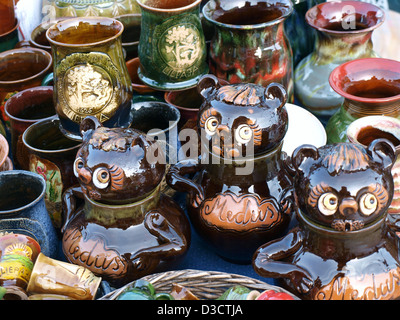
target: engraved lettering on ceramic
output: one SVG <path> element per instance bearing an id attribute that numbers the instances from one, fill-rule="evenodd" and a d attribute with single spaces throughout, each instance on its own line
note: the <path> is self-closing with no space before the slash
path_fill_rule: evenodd
<path id="1" fill-rule="evenodd" d="M 120 90 L 116 84 L 121 82 L 119 73 L 109 56 L 103 53 L 89 52 L 91 53 L 73 53 L 61 61 L 57 69 L 56 85 L 59 93 L 57 109 L 59 113 L 65 116 L 75 122 L 80 123 L 88 115 L 96 116 L 101 123 L 106 121 L 111 118 L 122 102 L 122 98 L 119 94 Z"/>
<path id="2" fill-rule="evenodd" d="M 219 89 L 217 97 L 220 101 L 222 101 L 240 106 L 251 106 L 256 105 L 260 103 L 260 99 L 255 88 L 247 85 L 237 87 L 233 86 L 225 86 Z"/>
<path id="3" fill-rule="evenodd" d="M 400 279 L 399 268 L 378 274 L 369 274 L 361 276 L 347 276 L 334 278 L 330 283 L 317 292 L 315 300 L 387 300 L 397 298 L 400 287 Z"/>
<path id="4" fill-rule="evenodd" d="M 218 194 L 215 198 L 205 200 L 200 210 L 201 217 L 209 224 L 224 229 L 231 229 L 239 231 L 247 231 L 259 228 L 270 228 L 282 221 L 282 216 L 279 210 L 279 206 L 274 198 L 262 199 L 257 195 L 253 194 L 249 194 L 238 196 L 230 192 L 226 192 L 222 194 Z"/>
<path id="5" fill-rule="evenodd" d="M 62 199 L 63 185 L 61 173 L 60 169 L 53 163 L 45 159 L 42 159 L 33 154 L 29 155 L 29 170 L 36 173 L 40 175 L 45 179 L 46 183 L 45 203 L 48 212 L 54 225 L 57 227 L 61 227 L 62 219 Z"/>
<path id="6" fill-rule="evenodd" d="M 83 266 L 87 268 L 94 273 L 100 276 L 104 275 L 111 276 L 115 278 L 122 278 L 127 272 L 127 265 L 125 259 L 119 255 L 117 251 L 111 248 L 108 248 L 105 239 L 101 239 L 101 237 L 91 238 L 87 238 L 80 232 L 79 228 L 72 228 L 65 231 L 63 239 L 63 247 L 72 263 Z"/>

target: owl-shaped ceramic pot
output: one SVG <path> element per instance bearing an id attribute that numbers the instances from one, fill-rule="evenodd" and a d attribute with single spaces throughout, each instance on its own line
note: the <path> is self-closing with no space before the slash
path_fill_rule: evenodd
<path id="1" fill-rule="evenodd" d="M 395 160 L 395 149 L 388 140 L 376 139 L 367 147 L 356 144 L 342 143 L 316 148 L 310 145 L 299 146 L 293 153 L 292 164 L 295 169 L 294 188 L 298 224 L 284 237 L 268 242 L 259 248 L 254 256 L 253 266 L 260 275 L 271 278 L 278 278 L 284 287 L 303 299 L 314 300 L 379 300 L 398 299 L 400 295 L 400 287 L 399 283 L 400 267 L 398 241 L 395 234 L 396 224 L 389 220 L 387 211 L 393 196 L 393 179 L 391 175 L 391 168 Z"/>
<path id="2" fill-rule="evenodd" d="M 274 239 L 284 233 L 290 221 L 291 213 L 290 204 L 287 200 L 286 192 L 292 185 L 291 178 L 285 169 L 285 155 L 281 150 L 288 123 L 288 115 L 284 105 L 287 98 L 286 92 L 282 86 L 274 83 L 265 88 L 254 84 L 233 84 L 220 87 L 215 76 L 206 75 L 199 81 L 198 89 L 204 100 L 199 112 L 198 121 L 198 134 L 201 139 L 201 156 L 197 159 L 184 158 L 171 167 L 167 175 L 167 183 L 176 190 L 188 192 L 187 210 L 194 228 L 216 253 L 228 260 L 240 263 L 250 263 L 253 253 L 267 239 Z M 187 178 L 187 173 L 196 173 L 192 179 Z"/>
<path id="3" fill-rule="evenodd" d="M 190 244 L 190 227 L 189 222 L 179 205 L 169 197 L 160 192 L 161 183 L 167 166 L 160 156 L 153 158 L 153 154 L 162 154 L 162 149 L 157 142 L 146 137 L 142 132 L 131 129 L 102 127 L 96 117 L 89 117 L 84 119 L 81 125 L 83 136 L 83 143 L 77 154 L 74 164 L 74 172 L 81 186 L 68 188 L 63 195 L 63 210 L 66 216 L 63 228 L 62 246 L 65 257 L 72 263 L 83 266 L 114 285 L 121 285 L 132 281 L 145 275 L 170 268 L 184 256 Z"/>

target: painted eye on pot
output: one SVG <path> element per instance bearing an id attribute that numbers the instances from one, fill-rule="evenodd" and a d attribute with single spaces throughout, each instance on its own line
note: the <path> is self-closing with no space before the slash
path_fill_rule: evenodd
<path id="1" fill-rule="evenodd" d="M 78 177 L 78 171 L 82 168 L 84 167 L 84 163 L 82 159 L 79 156 L 74 162 L 73 167 L 73 171 L 75 176 Z"/>
<path id="2" fill-rule="evenodd" d="M 321 196 L 318 201 L 318 207 L 322 214 L 327 215 L 325 216 L 333 215 L 336 211 L 338 207 L 338 199 L 336 195 L 332 193 L 326 193 L 322 195 Z"/>
<path id="3" fill-rule="evenodd" d="M 375 195 L 374 195 L 370 193 L 366 193 L 361 197 L 359 205 L 360 206 L 360 210 L 363 214 L 368 216 L 375 212 L 376 209 L 378 205 L 378 201 Z"/>
<path id="4" fill-rule="evenodd" d="M 248 125 L 244 124 L 239 126 L 238 127 L 235 132 L 235 138 L 238 143 L 245 144 L 249 142 L 251 140 L 253 131 L 252 130 Z"/>
<path id="5" fill-rule="evenodd" d="M 110 176 L 109 171 L 105 168 L 98 168 L 94 171 L 93 178 L 93 182 L 94 184 L 97 188 L 102 189 L 106 188 L 109 184 L 110 180 Z"/>
<path id="6" fill-rule="evenodd" d="M 213 116 L 212 116 L 208 118 L 205 123 L 205 130 L 208 135 L 214 135 L 216 131 L 219 124 L 219 122 L 217 118 Z"/>

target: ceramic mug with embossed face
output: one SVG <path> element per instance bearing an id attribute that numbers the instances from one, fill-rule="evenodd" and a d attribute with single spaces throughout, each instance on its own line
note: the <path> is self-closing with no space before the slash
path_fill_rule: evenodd
<path id="1" fill-rule="evenodd" d="M 388 209 L 393 196 L 393 182 L 391 171 L 395 158 L 395 147 L 386 139 L 376 139 L 365 147 L 358 144 L 344 143 L 324 146 L 319 148 L 309 145 L 300 146 L 293 153 L 292 164 L 296 172 L 294 183 L 298 225 L 285 236 L 273 242 L 268 242 L 259 248 L 254 256 L 253 265 L 258 274 L 267 277 L 279 278 L 283 286 L 303 299 L 316 300 L 377 300 L 398 299 L 400 295 L 400 287 L 397 280 L 400 275 L 399 247 L 395 232 L 398 228 L 388 216 Z"/>
<path id="2" fill-rule="evenodd" d="M 220 86 L 216 77 L 210 75 L 202 77 L 198 85 L 198 89 L 205 100 L 199 111 L 198 128 L 203 152 L 198 163 L 188 159 L 182 159 L 172 167 L 167 175 L 167 181 L 172 188 L 189 193 L 188 202 L 188 212 L 194 227 L 215 252 L 227 259 L 244 263 L 250 262 L 253 253 L 267 238 L 272 239 L 281 235 L 289 224 L 291 211 L 286 200 L 284 191 L 291 186 L 291 178 L 285 168 L 282 150 L 283 140 L 287 129 L 286 92 L 282 86 L 274 83 L 265 88 L 254 84 L 242 84 Z M 199 172 L 192 181 L 184 176 L 190 172 Z"/>

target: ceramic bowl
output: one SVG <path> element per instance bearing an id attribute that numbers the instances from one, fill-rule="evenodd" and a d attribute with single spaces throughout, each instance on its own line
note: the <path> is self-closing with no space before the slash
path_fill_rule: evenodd
<path id="1" fill-rule="evenodd" d="M 303 108 L 293 104 L 287 103 L 286 107 L 288 114 L 288 130 L 285 136 L 282 150 L 287 153 L 287 155 L 291 156 L 294 150 L 299 146 L 303 144 L 311 144 L 316 147 L 320 147 L 326 144 L 327 140 L 327 137 L 325 129 L 321 122 L 310 112 Z"/>

